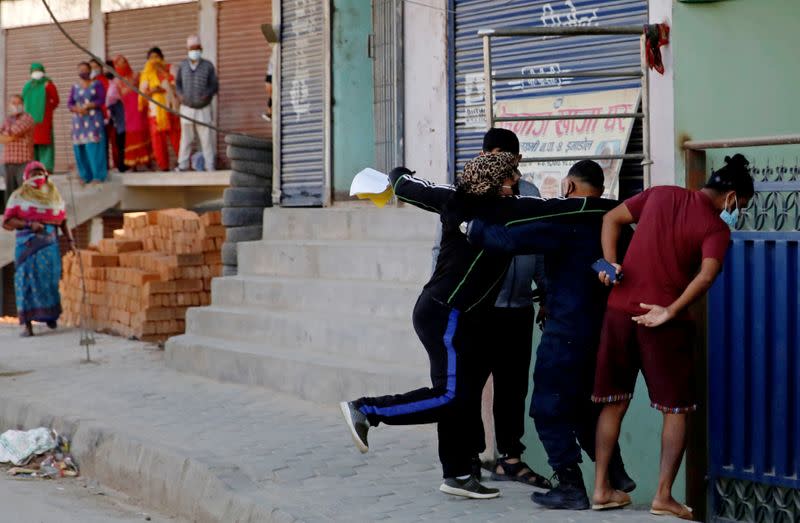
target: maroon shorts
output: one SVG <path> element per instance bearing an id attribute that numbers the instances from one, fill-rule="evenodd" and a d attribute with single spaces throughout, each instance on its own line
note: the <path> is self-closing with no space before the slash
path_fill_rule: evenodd
<path id="1" fill-rule="evenodd" d="M 621 311 L 609 308 L 605 315 L 600 341 L 592 400 L 598 403 L 607 403 L 631 399 L 640 368 L 646 381 L 652 407 L 671 414 L 696 410 L 696 399 L 693 362 L 694 324 L 691 320 L 673 320 L 661 326 L 653 328 L 642 326 L 633 321 L 631 315 Z"/>

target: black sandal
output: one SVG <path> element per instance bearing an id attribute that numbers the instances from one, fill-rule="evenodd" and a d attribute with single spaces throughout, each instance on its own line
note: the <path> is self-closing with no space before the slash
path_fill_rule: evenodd
<path id="1" fill-rule="evenodd" d="M 497 481 L 514 481 L 519 482 L 542 489 L 552 489 L 552 483 L 546 478 L 537 473 L 529 466 L 524 462 L 520 461 L 517 463 L 508 463 L 506 458 L 499 458 L 496 462 L 495 466 L 492 471 L 491 479 Z M 498 465 L 503 471 L 503 473 L 497 473 Z"/>

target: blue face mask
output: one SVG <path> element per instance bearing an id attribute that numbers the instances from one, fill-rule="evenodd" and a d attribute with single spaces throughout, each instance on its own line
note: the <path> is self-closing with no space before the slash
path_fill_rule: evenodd
<path id="1" fill-rule="evenodd" d="M 738 221 L 740 212 L 738 206 L 738 200 L 734 194 L 734 198 L 736 205 L 736 207 L 733 212 L 727 211 L 727 204 L 725 209 L 720 213 L 720 218 L 732 229 L 734 229 Z"/>

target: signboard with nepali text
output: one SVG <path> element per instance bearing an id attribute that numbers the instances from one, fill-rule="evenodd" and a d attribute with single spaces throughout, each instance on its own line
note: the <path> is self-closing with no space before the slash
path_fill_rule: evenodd
<path id="1" fill-rule="evenodd" d="M 496 125 L 515 131 L 520 141 L 520 152 L 524 158 L 602 155 L 616 155 L 625 153 L 634 123 L 634 118 L 608 118 L 604 119 L 577 119 L 504 122 Z M 636 112 L 639 104 L 640 88 L 631 88 L 590 93 L 501 101 L 496 103 L 496 117 L 619 114 Z M 560 184 L 575 161 L 552 161 L 520 164 L 520 170 L 524 178 L 537 186 L 543 197 L 560 197 Z M 598 160 L 605 173 L 605 197 L 618 198 L 618 177 L 623 160 Z"/>

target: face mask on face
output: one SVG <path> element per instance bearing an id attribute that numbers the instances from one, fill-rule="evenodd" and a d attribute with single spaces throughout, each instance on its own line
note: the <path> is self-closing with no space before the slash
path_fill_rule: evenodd
<path id="1" fill-rule="evenodd" d="M 720 217 L 731 229 L 735 228 L 736 224 L 737 224 L 740 212 L 738 205 L 738 199 L 734 193 L 734 200 L 736 207 L 733 212 L 727 211 L 727 199 L 726 202 L 725 207 L 721 213 L 720 212 Z"/>
<path id="2" fill-rule="evenodd" d="M 44 72 L 42 71 L 33 71 L 31 74 L 31 78 L 34 80 L 41 80 L 44 76 Z"/>
<path id="3" fill-rule="evenodd" d="M 15 116 L 20 114 L 23 110 L 23 106 L 19 105 L 10 105 L 8 109 L 8 114 L 12 116 Z"/>
<path id="4" fill-rule="evenodd" d="M 188 56 L 191 61 L 198 61 L 200 58 L 202 53 L 201 50 L 189 50 L 188 52 Z"/>
<path id="5" fill-rule="evenodd" d="M 80 71 L 79 76 L 82 80 L 90 80 L 91 78 L 91 74 L 88 72 L 81 72 Z"/>
<path id="6" fill-rule="evenodd" d="M 100 71 L 95 70 L 93 69 L 90 74 L 90 78 L 93 79 L 97 78 L 100 74 Z"/>

